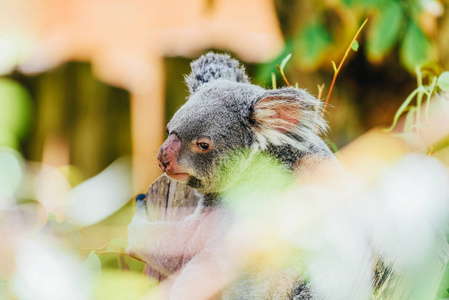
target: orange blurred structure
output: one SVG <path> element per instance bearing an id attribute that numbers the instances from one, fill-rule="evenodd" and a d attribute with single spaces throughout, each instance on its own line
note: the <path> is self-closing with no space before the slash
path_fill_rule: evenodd
<path id="1" fill-rule="evenodd" d="M 163 138 L 161 129 L 164 125 L 164 68 L 162 58 L 166 56 L 197 56 L 207 48 L 219 48 L 235 52 L 243 60 L 257 62 L 271 58 L 281 50 L 283 42 L 272 0 L 191 0 L 187 1 L 179 0 L 162 1 L 148 0 L 109 0 L 5 0 L 0 3 L 2 14 L 0 21 L 0 35 L 12 42 L 20 54 L 19 61 L 22 71 L 30 73 L 38 73 L 70 60 L 91 61 L 96 76 L 107 83 L 128 89 L 131 93 L 131 109 L 134 188 L 139 189 L 146 187 L 159 173 L 154 166 L 154 156 Z M 54 143 L 44 146 L 51 148 Z M 50 148 L 45 151 L 53 153 Z"/>

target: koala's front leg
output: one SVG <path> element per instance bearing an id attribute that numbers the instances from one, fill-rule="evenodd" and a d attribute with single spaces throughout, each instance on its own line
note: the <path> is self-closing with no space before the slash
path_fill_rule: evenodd
<path id="1" fill-rule="evenodd" d="M 230 264 L 226 263 L 226 260 L 220 248 L 215 248 L 219 246 L 215 244 L 211 250 L 216 250 L 211 252 L 207 250 L 197 255 L 187 264 L 183 268 L 181 272 L 168 280 L 171 284 L 170 285 L 169 300 L 176 300 L 193 299 L 200 300 L 213 299 L 224 287 L 230 283 L 235 276 L 235 270 L 232 269 Z"/>

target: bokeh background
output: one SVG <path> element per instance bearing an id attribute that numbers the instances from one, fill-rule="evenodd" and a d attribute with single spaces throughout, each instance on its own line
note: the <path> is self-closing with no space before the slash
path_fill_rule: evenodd
<path id="1" fill-rule="evenodd" d="M 77 236 L 69 243 L 73 249 L 81 249 L 82 257 L 115 238 L 126 240 L 126 227 L 133 214 L 131 200 L 136 193 L 144 191 L 160 174 L 155 159 L 159 146 L 164 140 L 165 124 L 188 96 L 184 80 L 192 60 L 210 50 L 229 53 L 245 65 L 253 83 L 271 88 L 273 72 L 279 87 L 284 83 L 276 67 L 289 53 L 293 54 L 284 69 L 289 81 L 317 96 L 319 85 L 324 84 L 323 96 L 327 94 L 334 74 L 332 61 L 339 63 L 353 36 L 365 19 L 370 19 L 358 38 L 359 46 L 358 52 L 351 52 L 338 78 L 327 112 L 330 128 L 326 141 L 335 149 L 341 148 L 371 128 L 390 126 L 397 108 L 416 87 L 416 67 L 429 65 L 438 73 L 449 68 L 449 1 L 443 0 L 198 0 L 0 0 L 0 155 L 0 215 L 5 238 L 0 261 L 0 279 L 3 283 L 15 276 L 17 269 L 14 260 L 17 249 L 16 230 L 30 232 L 49 225 L 49 216 L 57 229 L 63 222 L 62 236 Z"/>

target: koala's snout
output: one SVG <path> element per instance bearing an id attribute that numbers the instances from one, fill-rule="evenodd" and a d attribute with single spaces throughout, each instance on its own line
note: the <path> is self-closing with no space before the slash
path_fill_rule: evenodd
<path id="1" fill-rule="evenodd" d="M 180 173 L 179 167 L 177 161 L 178 156 L 181 149 L 181 141 L 175 134 L 171 134 L 167 139 L 160 148 L 157 157 L 158 165 L 161 170 L 167 173 L 168 176 L 171 173 Z"/>

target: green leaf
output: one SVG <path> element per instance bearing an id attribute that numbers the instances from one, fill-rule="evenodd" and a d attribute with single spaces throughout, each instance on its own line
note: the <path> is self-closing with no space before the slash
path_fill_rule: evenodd
<path id="1" fill-rule="evenodd" d="M 337 153 L 339 152 L 338 146 L 331 140 L 327 138 L 324 140 L 327 145 L 331 148 L 332 152 L 336 154 Z"/>
<path id="2" fill-rule="evenodd" d="M 120 269 L 120 262 L 119 255 L 121 255 L 117 252 L 112 251 L 108 252 L 98 252 L 96 253 L 101 262 L 101 266 L 103 270 L 108 269 Z"/>
<path id="3" fill-rule="evenodd" d="M 285 40 L 285 46 L 283 52 L 275 59 L 271 61 L 265 63 L 259 64 L 256 66 L 254 82 L 263 85 L 267 85 L 271 82 L 272 84 L 272 73 L 279 74 L 278 70 L 276 66 L 281 64 L 283 60 L 287 55 L 293 51 L 293 39 L 291 38 Z"/>
<path id="4" fill-rule="evenodd" d="M 285 66 L 291 57 L 292 55 L 290 52 L 282 61 L 280 65 L 281 70 L 283 71 L 285 67 Z"/>
<path id="5" fill-rule="evenodd" d="M 93 252 L 95 251 L 91 251 L 87 258 L 83 261 L 82 265 L 85 269 L 89 270 L 89 272 L 94 274 L 97 275 L 101 274 L 101 262 L 98 256 Z"/>
<path id="6" fill-rule="evenodd" d="M 398 39 L 404 20 L 404 16 L 402 12 L 402 9 L 399 3 L 395 1 L 389 1 L 380 7 L 379 13 L 372 21 L 368 31 L 367 46 L 367 55 L 370 60 L 376 62 L 380 61 L 387 54 L 393 49 Z"/>
<path id="7" fill-rule="evenodd" d="M 436 51 L 435 44 L 429 39 L 426 36 L 418 26 L 414 22 L 410 22 L 401 45 L 400 54 L 401 60 L 403 65 L 411 72 L 415 71 L 416 66 L 422 65 L 436 59 Z"/>
<path id="8" fill-rule="evenodd" d="M 351 49 L 356 52 L 358 51 L 359 45 L 358 41 L 356 40 L 355 39 L 351 46 Z"/>
<path id="9" fill-rule="evenodd" d="M 445 91 L 449 91 L 449 73 L 448 71 L 444 71 L 438 78 L 438 79 L 437 83 L 441 90 Z"/>
<path id="10" fill-rule="evenodd" d="M 416 95 L 422 90 L 419 87 L 412 92 L 402 104 L 396 113 L 394 117 L 393 123 L 390 128 L 384 130 L 385 132 L 389 132 L 393 130 L 395 127 L 399 119 L 403 112 L 405 112 L 408 106 Z"/>
<path id="11" fill-rule="evenodd" d="M 294 57 L 297 58 L 302 67 L 308 69 L 315 69 L 321 64 L 326 57 L 327 51 L 332 42 L 331 35 L 323 23 L 318 20 L 314 20 L 301 29 L 294 42 Z"/>
<path id="12" fill-rule="evenodd" d="M 292 177 L 285 167 L 278 162 L 274 157 L 265 153 L 260 153 L 254 154 L 248 151 L 237 151 L 228 156 L 227 160 L 222 163 L 219 168 L 221 172 L 219 176 L 222 186 L 232 186 L 232 188 L 228 188 L 224 196 L 230 207 L 242 214 L 249 214 L 252 206 L 257 202 L 260 208 L 270 200 L 274 195 L 286 190 L 292 182 Z"/>

